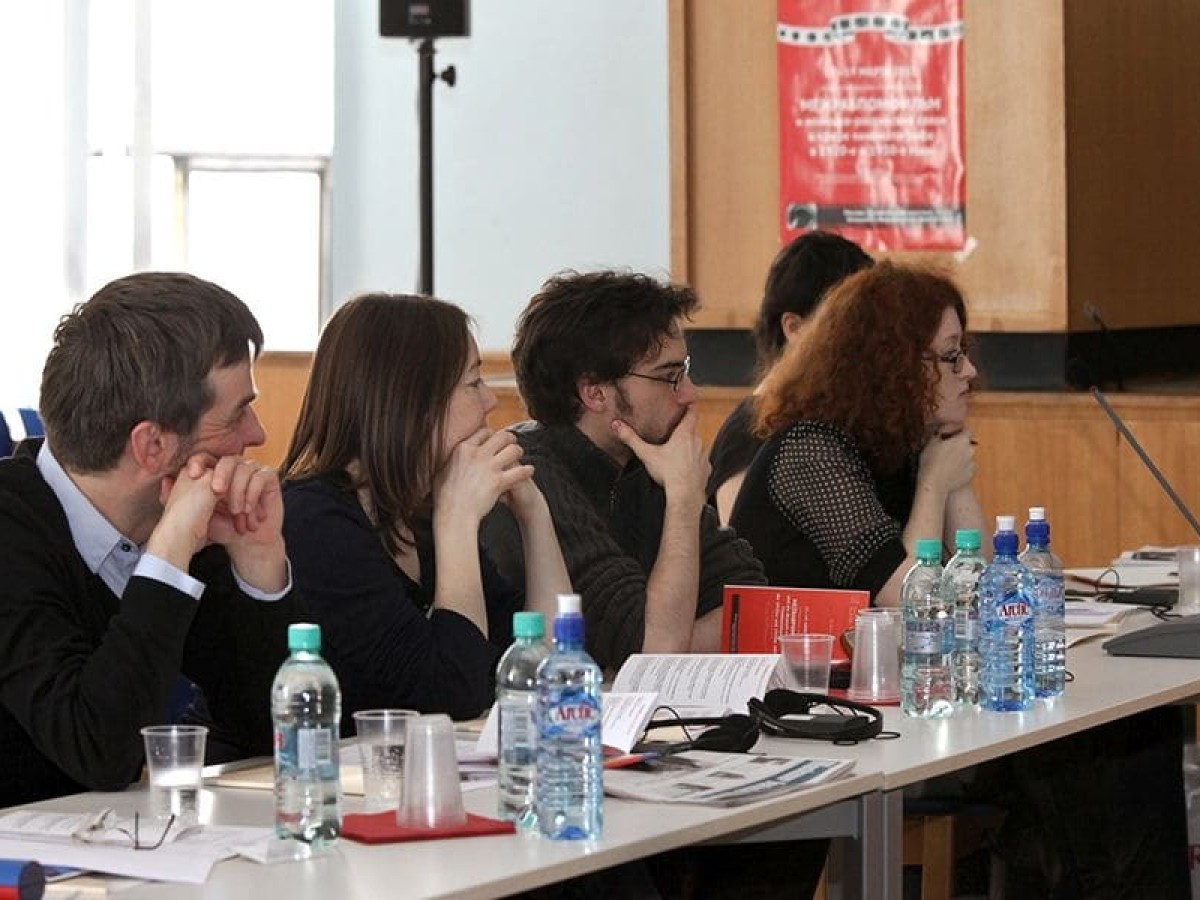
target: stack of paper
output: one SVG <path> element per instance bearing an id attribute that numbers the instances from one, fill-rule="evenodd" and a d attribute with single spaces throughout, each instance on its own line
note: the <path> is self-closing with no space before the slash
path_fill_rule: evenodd
<path id="1" fill-rule="evenodd" d="M 694 750 L 662 757 L 641 767 L 605 771 L 604 784 L 605 792 L 615 796 L 655 802 L 732 806 L 802 789 L 842 777 L 853 768 L 854 760 L 826 759 L 750 754 L 721 753 Z"/>

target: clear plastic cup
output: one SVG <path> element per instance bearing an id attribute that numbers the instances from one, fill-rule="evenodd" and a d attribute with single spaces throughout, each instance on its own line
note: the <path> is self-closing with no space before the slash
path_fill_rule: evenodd
<path id="1" fill-rule="evenodd" d="M 855 621 L 854 651 L 851 670 L 851 680 L 847 695 L 850 699 L 869 702 L 894 702 L 900 698 L 900 659 L 899 648 L 902 635 L 899 624 L 900 618 L 898 611 L 887 609 L 869 609 L 859 611 Z"/>
<path id="2" fill-rule="evenodd" d="M 373 709 L 356 711 L 353 715 L 362 763 L 365 809 L 369 812 L 398 809 L 400 801 L 407 722 L 418 715 L 417 711 L 400 709 Z"/>
<path id="3" fill-rule="evenodd" d="M 828 692 L 833 641 L 833 635 L 818 633 L 799 633 L 776 637 L 790 678 L 790 687 L 800 692 L 824 694 Z"/>
<path id="4" fill-rule="evenodd" d="M 1177 560 L 1179 579 L 1179 597 L 1174 612 L 1183 616 L 1200 614 L 1200 546 L 1180 546 L 1177 550 Z"/>
<path id="5" fill-rule="evenodd" d="M 453 723 L 448 716 L 438 714 L 412 717 L 408 720 L 404 761 L 404 784 L 397 816 L 397 823 L 404 827 L 441 829 L 465 824 L 467 819 L 463 804 L 458 770 Z"/>
<path id="6" fill-rule="evenodd" d="M 198 805 L 208 728 L 196 725 L 163 725 L 142 727 L 149 786 L 150 814 L 157 819 L 165 819 L 174 814 L 179 825 L 190 825 L 198 822 Z"/>

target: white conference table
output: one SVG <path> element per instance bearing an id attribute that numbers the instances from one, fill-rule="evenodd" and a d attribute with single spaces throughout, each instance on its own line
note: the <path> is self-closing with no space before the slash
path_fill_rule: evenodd
<path id="1" fill-rule="evenodd" d="M 1107 635 L 1067 648 L 1067 668 L 1074 676 L 1062 696 L 1023 712 L 997 713 L 978 710 L 959 711 L 945 720 L 922 720 L 905 717 L 897 707 L 884 707 L 884 728 L 901 733 L 899 740 L 871 741 L 856 747 L 831 747 L 822 755 L 854 758 L 864 770 L 879 770 L 883 775 L 881 799 L 883 820 L 882 893 L 874 896 L 898 899 L 902 893 L 903 789 L 935 777 L 946 775 L 1151 708 L 1200 698 L 1200 660 L 1109 656 L 1101 647 Z M 1125 618 L 1122 631 L 1145 627 L 1158 621 L 1147 611 L 1137 610 Z M 786 752 L 789 744 L 813 745 L 776 738 L 763 738 L 755 748 L 774 753 Z M 839 869 L 834 867 L 830 877 L 837 877 Z"/>
<path id="2" fill-rule="evenodd" d="M 846 851 L 857 867 L 848 877 L 857 896 L 879 896 L 878 858 L 882 848 L 880 805 L 881 772 L 865 770 L 822 786 L 732 809 L 684 805 L 647 804 L 606 797 L 604 837 L 592 842 L 553 842 L 533 836 L 511 835 L 374 845 L 342 840 L 330 854 L 304 861 L 265 865 L 237 858 L 217 863 L 204 885 L 149 883 L 120 893 L 121 898 L 223 898 L 339 898 L 498 897 L 614 866 L 670 849 L 709 841 L 776 836 L 780 823 L 805 822 L 804 836 L 848 835 L 851 847 Z M 206 787 L 200 802 L 202 820 L 229 825 L 270 826 L 272 815 L 272 792 L 259 789 Z M 46 801 L 37 805 L 61 811 L 83 811 L 108 806 L 130 814 L 146 804 L 143 787 L 116 794 L 92 793 Z M 468 812 L 494 816 L 496 799 L 495 788 L 470 791 L 463 795 Z M 345 812 L 360 811 L 362 798 L 347 797 Z M 860 833 L 871 830 L 870 842 L 859 840 Z M 856 886 L 865 871 L 869 880 L 860 887 Z"/>
<path id="3" fill-rule="evenodd" d="M 291 897 L 495 897 L 596 871 L 677 847 L 704 843 L 834 837 L 836 850 L 830 874 L 830 897 L 900 898 L 902 891 L 902 843 L 903 788 L 1147 709 L 1200 697 L 1200 661 L 1106 656 L 1098 640 L 1069 648 L 1067 663 L 1075 677 L 1062 697 L 1023 713 L 962 712 L 939 722 L 909 719 L 894 707 L 885 708 L 885 728 L 900 732 L 901 738 L 841 747 L 822 742 L 763 738 L 758 748 L 771 752 L 855 759 L 855 771 L 843 780 L 734 809 L 641 803 L 605 798 L 605 835 L 596 842 L 552 842 L 525 836 L 501 836 L 370 846 L 343 840 L 331 855 L 303 862 L 266 866 L 239 859 L 218 863 L 204 886 L 152 883 L 121 894 L 129 898 L 263 898 L 274 892 Z M 271 821 L 271 794 L 266 790 L 206 787 L 202 808 L 210 822 L 265 826 Z M 113 795 L 85 794 L 40 803 L 53 809 L 89 809 L 101 804 L 134 810 L 144 800 L 136 789 Z M 466 793 L 468 811 L 489 815 L 494 811 L 494 788 Z M 1153 623 L 1148 613 L 1129 616 L 1126 629 Z M 348 798 L 347 812 L 357 811 L 359 800 Z"/>

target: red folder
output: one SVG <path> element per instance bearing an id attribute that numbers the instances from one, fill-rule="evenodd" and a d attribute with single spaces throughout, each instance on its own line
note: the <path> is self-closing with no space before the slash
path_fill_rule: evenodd
<path id="1" fill-rule="evenodd" d="M 849 658 L 840 638 L 844 632 L 853 630 L 857 612 L 870 606 L 870 594 L 865 591 L 777 586 L 752 586 L 726 585 L 723 596 L 721 651 L 731 653 L 779 653 L 775 638 L 779 635 L 797 633 L 828 633 L 835 636 L 832 659 L 833 665 L 846 664 Z"/>

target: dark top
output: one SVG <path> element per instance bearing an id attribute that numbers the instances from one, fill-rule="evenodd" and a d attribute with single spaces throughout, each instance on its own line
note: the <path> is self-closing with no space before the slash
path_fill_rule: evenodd
<path id="1" fill-rule="evenodd" d="M 65 512 L 35 465 L 37 442 L 0 462 L 0 807 L 89 790 L 121 790 L 139 777 L 143 759 L 142 726 L 167 722 L 170 697 L 181 672 L 201 687 L 222 746 L 240 748 L 242 757 L 271 753 L 270 690 L 276 669 L 287 654 L 286 625 L 305 616 L 294 595 L 270 603 L 256 600 L 239 591 L 223 547 L 209 547 L 193 558 L 189 573 L 206 585 L 200 601 L 157 580 L 135 575 L 119 599 L 89 568 L 75 549 Z"/>
<path id="2" fill-rule="evenodd" d="M 524 596 L 501 577 L 478 546 L 462 549 L 479 557 L 490 633 L 486 635 L 459 613 L 442 609 L 431 610 L 436 584 L 434 544 L 429 528 L 419 529 L 415 537 L 423 581 L 418 585 L 397 566 L 354 495 L 327 478 L 317 477 L 284 484 L 285 532 L 296 585 L 303 591 L 322 630 L 323 655 L 337 674 L 342 692 L 343 734 L 353 734 L 352 712 L 362 709 L 396 707 L 469 719 L 488 709 L 494 697 L 494 670 L 500 654 L 511 642 L 511 615 L 524 607 Z"/>
<path id="3" fill-rule="evenodd" d="M 647 578 L 657 559 L 665 510 L 665 494 L 635 457 L 623 469 L 574 426 L 548 426 L 529 423 L 513 428 L 524 450 L 523 461 L 535 466 L 534 478 L 547 500 L 573 587 L 581 595 L 586 625 L 586 646 L 599 665 L 610 670 L 619 667 L 630 654 L 640 652 L 643 644 Z M 728 529 L 720 528 L 714 509 L 704 506 L 700 523 L 700 568 L 696 618 L 721 607 L 724 584 L 765 584 L 762 569 L 747 544 Z M 519 532 L 511 513 L 498 506 L 485 521 L 483 536 L 489 553 L 509 580 L 523 577 L 523 559 Z"/>
<path id="4" fill-rule="evenodd" d="M 706 496 L 710 505 L 716 508 L 716 493 L 719 487 L 731 478 L 748 469 L 763 442 L 752 433 L 753 413 L 753 396 L 741 400 L 724 422 L 714 439 L 709 456 L 711 471 L 706 487 Z"/>
<path id="5" fill-rule="evenodd" d="M 748 471 L 731 516 L 731 524 L 752 546 L 764 565 L 770 584 L 807 587 L 824 587 L 868 590 L 873 598 L 907 556 L 901 532 L 909 516 L 916 487 L 915 463 L 885 477 L 874 474 L 848 438 L 834 427 L 814 422 L 800 422 L 773 435 L 764 445 Z"/>

